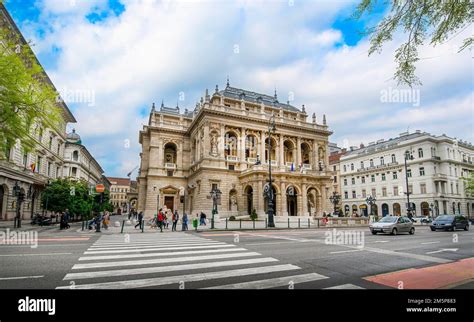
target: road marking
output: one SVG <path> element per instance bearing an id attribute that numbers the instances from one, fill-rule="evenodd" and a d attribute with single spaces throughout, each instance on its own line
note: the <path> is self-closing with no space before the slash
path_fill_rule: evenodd
<path id="1" fill-rule="evenodd" d="M 151 253 L 141 254 L 133 254 L 115 255 L 93 256 L 87 257 L 83 257 L 79 258 L 79 261 L 98 260 L 120 259 L 127 258 L 141 258 L 146 257 L 169 256 L 176 256 L 190 254 L 195 254 L 216 253 L 231 252 L 244 251 L 248 250 L 244 248 L 233 248 L 227 249 L 222 249 L 198 250 L 183 251 L 177 252 Z"/>
<path id="2" fill-rule="evenodd" d="M 178 265 L 155 267 L 140 268 L 132 269 L 128 268 L 126 269 L 102 271 L 89 272 L 73 273 L 67 274 L 64 280 L 69 280 L 93 278 L 120 276 L 124 276 L 144 274 L 167 272 L 186 270 L 190 270 L 220 267 L 243 265 L 256 264 L 272 262 L 277 262 L 277 259 L 267 257 L 265 258 L 258 258 L 227 261 L 221 261 L 205 263 L 198 263 Z"/>
<path id="3" fill-rule="evenodd" d="M 390 241 L 381 240 L 383 241 L 374 241 L 374 243 L 386 243 Z"/>
<path id="4" fill-rule="evenodd" d="M 156 264 L 176 262 L 207 260 L 227 258 L 247 257 L 254 256 L 258 256 L 262 254 L 255 252 L 247 252 L 243 253 L 227 254 L 212 255 L 196 256 L 192 256 L 173 258 L 166 258 L 143 260 L 138 261 L 138 260 L 127 261 L 111 262 L 94 263 L 82 264 L 77 264 L 72 267 L 73 271 L 75 269 L 99 268 L 106 267 L 127 266 L 131 266 L 149 264 Z"/>
<path id="5" fill-rule="evenodd" d="M 330 254 L 336 254 L 343 253 L 356 252 L 364 250 L 362 249 L 354 249 L 354 250 L 338 251 L 330 252 Z"/>
<path id="6" fill-rule="evenodd" d="M 15 277 L 6 277 L 0 278 L 0 280 L 10 280 L 27 279 L 32 279 L 41 278 L 45 276 L 43 275 L 39 276 L 31 276 Z"/>
<path id="7" fill-rule="evenodd" d="M 0 255 L 0 256 L 5 257 L 12 256 L 16 257 L 29 256 L 41 256 L 58 255 L 69 255 L 73 253 L 47 253 L 39 254 L 35 253 L 33 254 L 4 254 Z"/>
<path id="8" fill-rule="evenodd" d="M 103 250 L 107 250 L 128 249 L 134 249 L 138 248 L 143 249 L 159 247 L 185 246 L 190 245 L 190 246 L 199 245 L 221 245 L 225 243 L 221 242 L 193 242 L 191 243 L 167 244 L 162 244 L 158 243 L 154 245 L 148 245 L 144 246 L 136 245 L 126 245 L 110 247 L 96 247 L 92 246 L 88 249 L 90 250 L 99 251 Z"/>
<path id="9" fill-rule="evenodd" d="M 447 249 L 442 249 L 435 251 L 428 252 L 425 254 L 432 254 L 444 252 L 455 252 L 459 249 L 457 248 L 445 248 Z"/>
<path id="10" fill-rule="evenodd" d="M 222 245 L 216 245 L 194 246 L 187 246 L 179 247 L 181 246 L 171 247 L 160 247 L 144 249 L 126 249 L 118 250 L 96 251 L 88 251 L 84 252 L 85 255 L 92 254 L 103 254 L 126 253 L 131 253 L 155 251 L 168 250 L 178 250 L 195 249 L 218 248 L 235 247 L 235 245 L 231 244 L 224 244 Z"/>
<path id="11" fill-rule="evenodd" d="M 433 241 L 431 242 L 426 242 L 420 244 L 422 245 L 433 244 L 440 243 L 440 241 Z"/>
<path id="12" fill-rule="evenodd" d="M 421 260 L 430 262 L 441 263 L 446 263 L 451 262 L 451 260 L 445 259 L 429 256 L 424 255 L 407 253 L 399 252 L 383 249 L 373 248 L 369 247 L 365 247 L 364 250 L 367 251 L 388 255 L 400 256 L 403 257 Z"/>
<path id="13" fill-rule="evenodd" d="M 309 282 L 329 278 L 326 276 L 315 273 L 310 273 L 308 274 L 296 275 L 269 279 L 247 282 L 231 284 L 222 285 L 211 287 L 203 288 L 206 289 L 263 289 L 279 287 L 284 286 L 289 286 L 290 283 L 295 284 Z"/>
<path id="14" fill-rule="evenodd" d="M 269 242 L 253 243 L 245 244 L 245 246 L 263 246 L 267 245 L 284 244 L 289 244 L 293 242 L 291 241 L 283 241 L 281 242 Z"/>
<path id="15" fill-rule="evenodd" d="M 122 289 L 147 287 L 174 284 L 198 281 L 204 281 L 208 280 L 233 277 L 250 275 L 265 274 L 275 272 L 287 271 L 301 269 L 297 266 L 289 264 L 282 264 L 284 265 L 279 265 L 259 267 L 239 269 L 215 272 L 208 272 L 193 274 L 188 274 L 176 276 L 171 276 L 155 278 L 110 282 L 87 284 L 80 285 L 76 284 L 73 288 L 77 289 Z M 58 287 L 55 289 L 70 289 L 70 286 L 63 286 L 62 287 Z"/>
<path id="16" fill-rule="evenodd" d="M 350 284 L 344 284 L 340 285 L 324 288 L 325 289 L 363 289 L 365 288 L 356 285 Z"/>

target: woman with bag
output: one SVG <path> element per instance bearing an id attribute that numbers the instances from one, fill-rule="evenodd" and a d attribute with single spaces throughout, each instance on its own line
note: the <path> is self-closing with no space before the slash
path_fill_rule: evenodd
<path id="1" fill-rule="evenodd" d="M 110 222 L 110 216 L 108 211 L 106 211 L 104 215 L 103 222 L 104 229 L 108 230 L 108 226 Z"/>

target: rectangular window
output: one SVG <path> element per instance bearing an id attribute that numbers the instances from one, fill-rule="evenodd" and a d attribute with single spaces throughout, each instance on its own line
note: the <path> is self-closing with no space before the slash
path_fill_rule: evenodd
<path id="1" fill-rule="evenodd" d="M 53 137 L 50 137 L 49 140 L 49 144 L 48 144 L 50 151 L 52 149 L 53 139 Z"/>
<path id="2" fill-rule="evenodd" d="M 371 175 L 371 182 L 375 182 L 375 175 Z"/>
<path id="3" fill-rule="evenodd" d="M 362 198 L 366 198 L 366 190 L 364 189 L 362 189 Z"/>
<path id="4" fill-rule="evenodd" d="M 347 179 L 345 177 L 344 182 L 344 186 L 347 186 Z"/>
<path id="5" fill-rule="evenodd" d="M 52 166 L 51 162 L 48 162 L 47 175 L 49 178 L 51 175 L 51 164 Z"/>
<path id="6" fill-rule="evenodd" d="M 172 170 L 168 170 L 167 172 L 167 176 L 169 176 L 169 177 L 173 176 L 173 172 L 175 171 Z"/>
<path id="7" fill-rule="evenodd" d="M 408 187 L 408 192 L 409 194 L 413 194 L 413 187 L 414 186 L 410 185 Z"/>
<path id="8" fill-rule="evenodd" d="M 375 197 L 376 197 L 376 189 L 374 188 L 372 188 L 371 191 L 372 196 Z"/>
<path id="9" fill-rule="evenodd" d="M 356 196 L 356 191 L 352 191 L 352 198 L 354 198 L 355 200 Z"/>
<path id="10" fill-rule="evenodd" d="M 23 158 L 23 166 L 26 167 L 27 167 L 28 158 L 28 154 L 26 153 L 24 153 Z"/>
<path id="11" fill-rule="evenodd" d="M 361 183 L 365 183 L 365 176 L 362 176 L 361 179 Z"/>
<path id="12" fill-rule="evenodd" d="M 352 185 L 355 185 L 355 178 L 352 178 L 351 181 Z"/>
<path id="13" fill-rule="evenodd" d="M 385 197 L 387 196 L 387 190 L 384 186 L 382 189 L 382 196 Z"/>
<path id="14" fill-rule="evenodd" d="M 217 190 L 218 188 L 218 184 L 214 183 L 213 183 L 211 187 L 212 187 L 211 190 Z"/>
<path id="15" fill-rule="evenodd" d="M 386 176 L 385 173 L 382 173 L 381 178 L 382 181 L 385 181 L 386 180 Z"/>
<path id="16" fill-rule="evenodd" d="M 420 176 L 424 176 L 425 174 L 425 172 L 424 167 L 420 167 L 419 170 L 419 174 Z"/>
<path id="17" fill-rule="evenodd" d="M 332 182 L 337 183 L 337 176 L 334 176 L 333 180 L 335 180 Z"/>
<path id="18" fill-rule="evenodd" d="M 392 175 L 392 176 L 395 181 L 398 177 L 397 176 L 397 172 L 393 172 Z"/>
<path id="19" fill-rule="evenodd" d="M 399 192 L 398 190 L 398 186 L 394 186 L 393 188 L 393 192 L 394 196 L 398 196 Z"/>
<path id="20" fill-rule="evenodd" d="M 344 193 L 344 198 L 347 199 L 348 199 L 348 193 L 346 190 Z"/>
<path id="21" fill-rule="evenodd" d="M 36 171 L 39 173 L 41 172 L 42 161 L 42 157 L 38 156 L 37 159 Z"/>
<path id="22" fill-rule="evenodd" d="M 411 178 L 412 176 L 412 174 L 411 169 L 407 169 L 407 177 Z"/>
<path id="23" fill-rule="evenodd" d="M 231 164 L 228 166 L 228 168 L 229 170 L 234 171 L 235 169 L 235 165 Z"/>
<path id="24" fill-rule="evenodd" d="M 426 194 L 426 184 L 422 183 L 424 184 L 420 184 L 420 193 L 422 194 Z"/>

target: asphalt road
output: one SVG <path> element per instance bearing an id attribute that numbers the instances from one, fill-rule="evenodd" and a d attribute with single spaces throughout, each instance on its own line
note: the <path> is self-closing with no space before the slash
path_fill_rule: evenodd
<path id="1" fill-rule="evenodd" d="M 473 289 L 474 231 L 432 232 L 425 226 L 417 226 L 415 235 L 371 235 L 367 228 L 343 229 L 317 229 L 233 232 L 163 232 L 150 231 L 143 234 L 129 226 L 126 234 L 121 234 L 116 230 L 100 233 L 81 231 L 76 225 L 71 230 L 43 229 L 39 232 L 38 248 L 33 248 L 29 245 L 0 245 L 0 289 L 111 288 L 243 288 L 314 288 L 318 289 L 331 288 L 377 289 L 390 288 L 464 288 Z M 339 236 L 342 244 L 328 244 L 327 238 Z M 345 232 L 349 240 L 341 240 Z"/>

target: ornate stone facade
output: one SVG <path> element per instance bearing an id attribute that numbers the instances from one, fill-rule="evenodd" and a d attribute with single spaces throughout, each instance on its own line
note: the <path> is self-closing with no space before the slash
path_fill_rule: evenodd
<path id="1" fill-rule="evenodd" d="M 273 183 L 276 198 L 276 218 L 291 216 L 315 216 L 331 210 L 328 198 L 332 183 L 332 172 L 328 166 L 328 137 L 331 133 L 325 123 L 317 125 L 315 115 L 312 122 L 308 122 L 304 107 L 300 110 L 291 105 L 278 102 L 277 95 L 269 96 L 232 87 L 228 85 L 223 91 L 217 88 L 212 96 L 207 92 L 193 112 L 180 113 L 179 108 L 169 108 L 162 105 L 158 112 L 153 105 L 148 124 L 140 132 L 139 140 L 142 147 L 140 173 L 138 177 L 138 208 L 145 211 L 146 216 L 152 216 L 162 206 L 193 214 L 202 211 L 210 215 L 212 207 L 210 192 L 213 187 L 218 187 L 222 193 L 219 209 L 220 217 L 247 215 L 255 209 L 260 218 L 266 215 L 267 201 L 263 194 L 264 188 L 268 181 L 268 163 L 271 159 Z M 269 120 L 273 113 L 277 131 L 271 135 L 271 152 L 268 138 Z"/>

